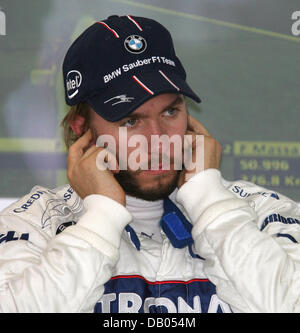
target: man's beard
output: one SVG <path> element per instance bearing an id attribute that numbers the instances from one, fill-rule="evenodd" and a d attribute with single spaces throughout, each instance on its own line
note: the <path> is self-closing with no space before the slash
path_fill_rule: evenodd
<path id="1" fill-rule="evenodd" d="M 174 175 L 170 181 L 166 183 L 164 179 L 164 175 L 159 175 L 158 181 L 154 181 L 157 185 L 155 187 L 143 188 L 143 185 L 139 185 L 139 184 L 136 178 L 137 173 L 133 173 L 129 171 L 125 170 L 120 170 L 119 174 L 114 174 L 114 176 L 125 192 L 125 193 L 134 197 L 149 201 L 154 201 L 166 198 L 176 189 L 180 175 L 180 170 L 175 171 Z"/>

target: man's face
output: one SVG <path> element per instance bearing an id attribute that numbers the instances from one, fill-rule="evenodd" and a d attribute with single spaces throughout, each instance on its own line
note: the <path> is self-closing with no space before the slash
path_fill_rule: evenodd
<path id="1" fill-rule="evenodd" d="M 151 136 L 159 136 L 166 135 L 170 138 L 174 135 L 181 138 L 182 142 L 187 128 L 187 114 L 185 102 L 182 95 L 169 93 L 156 96 L 146 102 L 138 108 L 127 117 L 117 122 L 110 122 L 105 120 L 94 112 L 92 112 L 91 119 L 91 127 L 97 137 L 101 135 L 110 135 L 115 139 L 116 145 L 117 160 L 119 161 L 120 151 L 124 146 L 124 141 L 120 146 L 119 137 L 119 127 L 127 128 L 127 143 L 134 135 L 142 135 L 147 143 L 147 147 L 139 147 L 147 152 L 146 164 L 149 170 L 132 170 L 128 159 L 133 152 L 138 147 L 127 147 L 127 170 L 121 170 L 115 177 L 123 188 L 127 194 L 146 200 L 156 200 L 164 198 L 174 191 L 177 186 L 180 170 L 174 168 L 175 154 L 175 149 L 173 144 L 171 144 L 169 153 L 165 150 L 162 144 L 157 145 L 157 147 L 151 147 Z M 156 155 L 159 159 L 158 170 L 151 170 L 151 152 L 156 151 Z M 162 156 L 168 157 L 170 165 L 164 169 L 162 163 Z M 139 156 L 136 157 L 138 162 Z"/>

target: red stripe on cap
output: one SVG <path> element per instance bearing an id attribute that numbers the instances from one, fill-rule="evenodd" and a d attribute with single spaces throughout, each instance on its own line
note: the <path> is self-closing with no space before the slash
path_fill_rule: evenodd
<path id="1" fill-rule="evenodd" d="M 129 15 L 127 15 L 128 19 L 132 21 L 138 28 L 140 31 L 144 31 L 143 30 L 139 24 Z"/>
<path id="2" fill-rule="evenodd" d="M 149 94 L 154 95 L 154 92 L 152 91 L 144 84 L 135 76 L 133 74 L 132 78 L 145 90 L 146 90 Z"/>
<path id="3" fill-rule="evenodd" d="M 116 38 L 119 38 L 119 36 L 115 30 L 109 27 L 106 23 L 102 22 L 98 21 L 100 22 L 96 22 L 102 25 L 112 32 Z"/>
<path id="4" fill-rule="evenodd" d="M 167 75 L 160 70 L 159 71 L 159 72 L 171 85 L 179 91 L 180 91 L 180 88 L 177 87 L 174 82 L 173 83 L 169 77 L 167 77 Z"/>

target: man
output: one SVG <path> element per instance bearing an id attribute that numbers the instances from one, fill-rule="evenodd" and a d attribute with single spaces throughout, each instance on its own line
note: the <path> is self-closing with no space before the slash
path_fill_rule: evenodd
<path id="1" fill-rule="evenodd" d="M 30 193 L 3 211 L 0 218 L 1 296 L 0 307 L 3 312 L 241 312 L 299 312 L 300 266 L 300 216 L 299 207 L 288 198 L 244 181 L 228 182 L 221 177 L 219 167 L 221 148 L 202 125 L 187 114 L 184 96 L 201 101 L 187 84 L 185 72 L 175 53 L 169 32 L 157 22 L 146 18 L 127 16 L 111 16 L 106 20 L 96 23 L 86 30 L 70 47 L 63 65 L 66 99 L 72 110 L 63 121 L 67 146 L 70 146 L 68 158 L 68 185 L 52 190 L 37 186 Z M 192 135 L 193 160 L 197 159 L 197 135 L 203 138 L 201 148 L 204 153 L 203 170 L 186 167 L 179 171 L 175 166 L 178 156 L 175 152 L 175 146 L 166 154 L 170 161 L 169 168 L 164 168 L 162 160 L 165 152 L 161 144 L 157 143 L 158 168 L 151 168 L 152 148 L 147 150 L 154 135 L 170 137 L 176 135 L 183 140 L 186 134 Z M 129 161 L 135 147 L 128 143 L 137 136 L 145 138 L 146 142 L 134 162 L 140 162 L 143 152 L 147 151 L 144 167 L 134 168 L 128 162 L 128 168 L 122 169 L 119 165 Z M 98 138 L 104 135 L 116 139 L 115 155 L 107 145 L 99 145 Z M 126 129 L 126 143 L 121 137 L 120 129 Z M 103 151 L 107 155 L 102 159 L 98 159 Z M 108 161 L 117 163 L 112 168 Z M 124 145 L 128 150 L 124 155 Z"/>

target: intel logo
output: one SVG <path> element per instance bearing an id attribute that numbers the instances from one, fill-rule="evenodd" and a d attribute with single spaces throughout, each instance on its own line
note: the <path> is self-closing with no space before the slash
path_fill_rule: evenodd
<path id="1" fill-rule="evenodd" d="M 71 99 L 78 94 L 79 90 L 78 89 L 80 86 L 82 82 L 82 76 L 80 72 L 76 70 L 72 70 L 67 73 L 66 82 L 67 95 L 69 99 Z"/>

